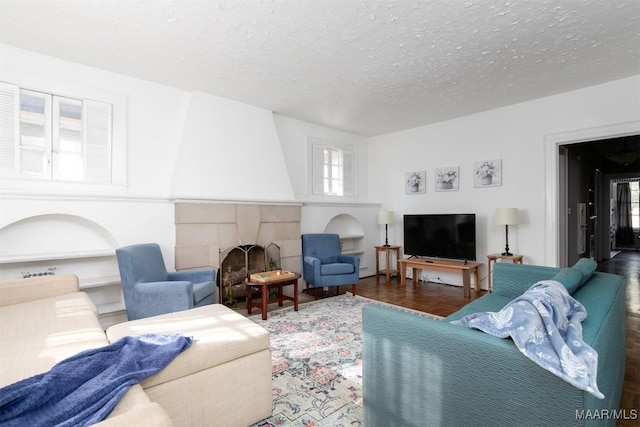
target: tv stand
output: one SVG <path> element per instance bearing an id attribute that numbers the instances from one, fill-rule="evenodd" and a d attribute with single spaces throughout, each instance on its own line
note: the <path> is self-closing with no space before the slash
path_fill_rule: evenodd
<path id="1" fill-rule="evenodd" d="M 420 269 L 448 272 L 457 272 L 462 273 L 464 293 L 464 297 L 470 297 L 471 277 L 472 271 L 475 276 L 475 288 L 476 292 L 480 291 L 479 267 L 483 264 L 477 262 L 473 262 L 466 260 L 462 261 L 433 258 L 410 258 L 408 259 L 402 259 L 398 260 L 400 272 L 400 286 L 406 286 L 406 268 L 412 268 L 414 281 L 419 277 L 418 273 Z"/>

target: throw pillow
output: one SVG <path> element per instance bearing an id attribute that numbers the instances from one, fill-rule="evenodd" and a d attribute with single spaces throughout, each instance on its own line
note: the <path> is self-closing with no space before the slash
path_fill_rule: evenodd
<path id="1" fill-rule="evenodd" d="M 567 290 L 571 296 L 575 291 L 579 289 L 582 284 L 582 273 L 578 269 L 572 268 L 562 268 L 555 276 L 550 279 L 560 282 Z"/>
<path id="2" fill-rule="evenodd" d="M 581 287 L 585 283 L 591 278 L 597 267 L 597 263 L 593 259 L 587 258 L 581 258 L 572 268 L 576 269 L 582 273 L 582 279 L 580 285 Z"/>

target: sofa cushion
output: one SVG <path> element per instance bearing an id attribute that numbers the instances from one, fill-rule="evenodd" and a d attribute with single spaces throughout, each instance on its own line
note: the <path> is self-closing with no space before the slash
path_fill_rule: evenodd
<path id="1" fill-rule="evenodd" d="M 127 412 L 115 416 L 111 416 L 95 425 L 101 427 L 121 427 L 125 426 L 148 427 L 172 427 L 174 424 L 169 416 L 159 404 L 154 402 L 150 402 L 145 405 L 135 408 Z"/>
<path id="2" fill-rule="evenodd" d="M 445 318 L 446 321 L 451 321 L 458 320 L 464 316 L 478 312 L 498 312 L 513 300 L 511 298 L 492 293 L 483 296 L 471 302 Z"/>
<path id="3" fill-rule="evenodd" d="M 550 279 L 561 283 L 567 290 L 571 296 L 582 284 L 582 280 L 583 276 L 581 272 L 574 268 L 563 268 L 555 275 Z"/>
<path id="4" fill-rule="evenodd" d="M 353 264 L 343 263 L 333 263 L 329 264 L 322 264 L 320 269 L 320 273 L 322 276 L 331 275 L 338 275 L 351 274 L 355 271 L 355 267 Z"/>
<path id="5" fill-rule="evenodd" d="M 133 384 L 120 400 L 108 417 L 111 418 L 135 409 L 148 405 L 151 401 L 140 384 Z"/>
<path id="6" fill-rule="evenodd" d="M 582 276 L 582 280 L 581 281 L 580 286 L 584 285 L 593 275 L 597 267 L 597 263 L 593 259 L 587 258 L 581 258 L 572 268 L 576 269 L 581 272 Z"/>
<path id="7" fill-rule="evenodd" d="M 541 280 L 549 280 L 560 271 L 558 268 L 550 267 L 544 267 L 501 262 L 494 264 L 492 286 L 492 294 L 500 295 L 505 297 L 516 298 L 525 292 L 534 284 Z"/>
<path id="8" fill-rule="evenodd" d="M 176 357 L 171 364 L 157 374 L 143 381 L 144 389 L 159 384 L 190 375 L 269 348 L 270 342 L 268 332 L 261 326 L 221 304 L 213 304 L 201 307 L 127 322 L 112 326 L 107 331 L 107 337 L 111 343 L 126 335 L 140 335 L 149 333 L 166 334 L 177 332 L 193 337 L 193 342 L 191 347 Z"/>
<path id="9" fill-rule="evenodd" d="M 108 344 L 105 334 L 98 320 L 97 309 L 86 293 L 79 292 L 0 307 L 0 323 L 2 327 L 2 342 L 0 346 L 0 358 L 2 365 L 0 372 L 0 386 L 5 386 L 26 378 L 48 371 L 57 363 L 81 351 L 104 346 Z"/>
<path id="10" fill-rule="evenodd" d="M 79 288 L 78 278 L 74 275 L 47 275 L 45 276 L 38 276 L 25 279 L 17 279 L 0 281 L 0 306 L 12 305 L 44 298 L 48 298 L 78 292 Z"/>

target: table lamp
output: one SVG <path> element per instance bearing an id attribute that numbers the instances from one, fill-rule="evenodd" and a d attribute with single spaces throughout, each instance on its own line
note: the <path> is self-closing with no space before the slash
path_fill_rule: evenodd
<path id="1" fill-rule="evenodd" d="M 384 247 L 389 247 L 388 240 L 388 224 L 393 224 L 395 221 L 395 217 L 394 212 L 390 211 L 380 211 L 378 214 L 378 225 L 385 225 L 385 242 Z"/>
<path id="2" fill-rule="evenodd" d="M 518 225 L 518 208 L 497 208 L 495 212 L 495 223 L 498 225 L 505 225 L 505 252 L 502 253 L 503 256 L 512 256 L 513 254 L 509 252 L 508 235 L 508 225 Z"/>

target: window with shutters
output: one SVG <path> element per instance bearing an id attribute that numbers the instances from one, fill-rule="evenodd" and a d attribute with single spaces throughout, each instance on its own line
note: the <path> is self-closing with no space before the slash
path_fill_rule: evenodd
<path id="1" fill-rule="evenodd" d="M 0 81 L 0 170 L 3 176 L 71 182 L 80 182 L 104 184 L 112 181 L 111 171 L 112 135 L 112 104 L 93 100 L 67 97 L 23 88 Z"/>
<path id="2" fill-rule="evenodd" d="M 354 155 L 354 150 L 347 146 L 339 147 L 340 144 L 322 140 L 315 138 L 309 138 L 311 157 L 311 171 L 312 194 L 319 195 L 345 197 L 350 197 L 355 196 Z"/>
<path id="3" fill-rule="evenodd" d="M 342 150 L 328 147 L 324 147 L 323 172 L 323 190 L 325 195 L 344 196 L 343 165 L 343 154 Z"/>

